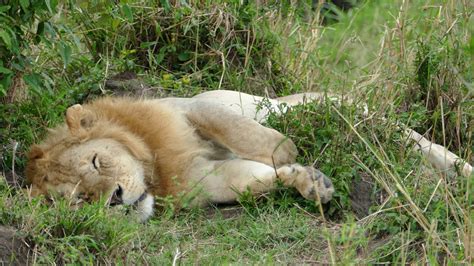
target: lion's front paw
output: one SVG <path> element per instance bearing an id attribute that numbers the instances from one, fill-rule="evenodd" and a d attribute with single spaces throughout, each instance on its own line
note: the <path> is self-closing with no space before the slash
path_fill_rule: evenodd
<path id="1" fill-rule="evenodd" d="M 304 167 L 297 164 L 292 165 L 279 168 L 277 172 L 279 177 L 281 178 L 285 185 L 294 186 L 301 194 L 304 197 L 311 200 L 315 200 L 319 199 L 322 203 L 326 203 L 331 200 L 334 192 L 335 191 L 331 180 L 320 171 L 311 167 Z"/>
<path id="2" fill-rule="evenodd" d="M 312 182 L 309 187 L 306 188 L 306 195 L 300 191 L 305 198 L 310 199 L 317 199 L 318 195 L 322 203 L 326 203 L 332 199 L 332 196 L 335 191 L 334 187 L 330 178 L 329 178 L 319 170 L 312 167 L 305 167 L 306 170 Z"/>

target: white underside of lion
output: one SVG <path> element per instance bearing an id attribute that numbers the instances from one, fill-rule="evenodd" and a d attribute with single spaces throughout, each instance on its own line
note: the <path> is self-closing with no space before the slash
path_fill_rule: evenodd
<path id="1" fill-rule="evenodd" d="M 32 184 L 32 195 L 56 193 L 78 201 L 83 197 L 95 197 L 91 191 L 96 190 L 111 198 L 117 197 L 120 204 L 135 205 L 140 220 L 144 221 L 153 214 L 155 196 L 165 197 L 169 195 L 192 198 L 192 204 L 223 203 L 235 201 L 241 193 L 248 191 L 254 194 L 261 194 L 274 188 L 278 179 L 286 186 L 294 187 L 306 198 L 326 202 L 331 199 L 334 191 L 331 181 L 319 171 L 311 167 L 305 167 L 295 163 L 297 152 L 293 142 L 275 130 L 264 127 L 255 121 L 264 122 L 271 110 L 281 114 L 288 111 L 279 104 L 285 103 L 290 106 L 302 103 L 304 99 L 311 100 L 321 99 L 323 95 L 315 93 L 293 95 L 276 99 L 268 99 L 232 91 L 217 90 L 204 93 L 191 98 L 169 98 L 139 101 L 137 109 L 143 110 L 143 120 L 149 123 L 164 123 L 152 132 L 136 131 L 134 127 L 144 127 L 139 121 L 127 121 L 127 114 L 118 109 L 111 101 L 101 105 L 112 110 L 113 114 L 100 111 L 101 103 L 82 106 L 76 105 L 69 108 L 66 117 L 67 127 L 56 129 L 44 143 L 32 148 L 27 174 Z M 441 146 L 432 143 L 413 130 L 406 129 L 407 136 L 417 142 L 416 146 L 436 168 L 449 172 L 461 163 L 462 174 L 471 175 L 472 167 Z M 112 129 L 118 121 L 126 121 L 118 127 L 138 136 L 120 135 Z M 160 135 L 161 142 L 153 138 Z M 97 129 L 95 123 L 102 124 Z M 164 119 L 156 119 L 155 115 Z M 133 119 L 141 120 L 139 116 Z"/>

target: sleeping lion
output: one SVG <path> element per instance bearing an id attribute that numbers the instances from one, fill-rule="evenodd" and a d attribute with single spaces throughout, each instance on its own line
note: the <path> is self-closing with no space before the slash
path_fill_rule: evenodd
<path id="1" fill-rule="evenodd" d="M 84 105 L 77 104 L 68 108 L 64 124 L 52 130 L 42 143 L 31 147 L 26 172 L 32 195 L 63 196 L 79 206 L 83 202 L 97 201 L 105 197 L 110 205 L 132 205 L 141 221 L 147 220 L 153 213 L 155 196 L 160 197 L 193 195 L 191 203 L 197 205 L 234 202 L 242 192 L 249 191 L 253 194 L 265 193 L 276 187 L 276 181 L 280 180 L 286 186 L 296 188 L 303 197 L 325 203 L 331 199 L 334 189 L 330 179 L 313 167 L 296 164 L 297 149 L 292 141 L 274 129 L 265 127 L 258 123 L 264 121 L 270 109 L 282 113 L 279 103 L 298 104 L 305 97 L 315 97 L 315 94 L 289 96 L 276 99 L 265 99 L 268 108 L 260 108 L 263 98 L 233 91 L 216 90 L 204 93 L 192 98 L 170 98 L 146 100 L 136 100 L 124 98 L 103 98 Z"/>

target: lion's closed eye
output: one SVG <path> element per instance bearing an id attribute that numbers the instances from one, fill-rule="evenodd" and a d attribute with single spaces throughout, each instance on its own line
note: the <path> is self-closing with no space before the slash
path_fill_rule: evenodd
<path id="1" fill-rule="evenodd" d="M 100 169 L 100 161 L 99 161 L 97 153 L 95 154 L 94 155 L 92 159 L 92 163 L 95 169 L 98 170 Z"/>

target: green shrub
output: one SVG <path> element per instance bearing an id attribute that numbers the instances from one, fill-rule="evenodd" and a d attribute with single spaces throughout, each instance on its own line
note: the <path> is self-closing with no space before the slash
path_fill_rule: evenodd
<path id="1" fill-rule="evenodd" d="M 15 79 L 22 79 L 30 86 L 35 89 L 39 89 L 40 78 L 37 73 L 30 73 L 31 65 L 31 48 L 56 36 L 57 32 L 55 24 L 50 22 L 51 18 L 56 12 L 57 1 L 29 0 L 15 0 L 11 1 L 0 1 L 0 96 L 5 96 L 11 86 L 18 86 L 18 84 L 14 84 Z M 62 48 L 65 59 L 70 53 L 66 45 Z"/>
<path id="2" fill-rule="evenodd" d="M 70 6 L 72 17 L 83 32 L 84 41 L 89 52 L 97 59 L 108 55 L 117 56 L 128 62 L 124 69 L 144 69 L 153 73 L 172 73 L 179 77 L 185 75 L 189 76 L 191 81 L 200 86 L 215 88 L 231 83 L 232 75 L 246 75 L 255 76 L 258 71 L 267 71 L 267 61 L 276 42 L 273 36 L 264 30 L 265 24 L 256 6 L 250 2 L 245 4 L 208 2 L 189 4 L 183 2 L 172 5 L 167 1 L 146 1 L 134 4 L 124 2 L 117 4 L 110 2 L 89 2 L 85 1 L 74 7 Z M 254 23 L 261 18 L 263 23 Z"/>

